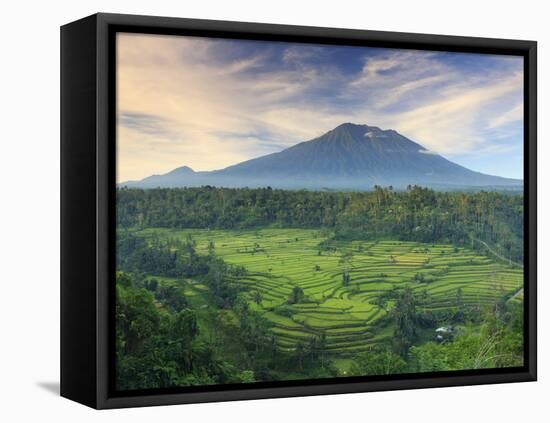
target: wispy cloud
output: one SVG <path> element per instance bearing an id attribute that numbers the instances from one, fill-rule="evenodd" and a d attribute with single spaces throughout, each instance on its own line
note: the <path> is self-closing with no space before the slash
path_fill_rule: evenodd
<path id="1" fill-rule="evenodd" d="M 523 106 L 523 102 L 519 102 L 519 103 L 509 110 L 500 115 L 497 116 L 489 120 L 488 124 L 488 128 L 492 129 L 496 128 L 512 123 L 522 121 L 524 112 Z"/>
<path id="2" fill-rule="evenodd" d="M 357 95 L 358 91 L 364 93 L 369 96 L 371 106 L 379 110 L 403 101 L 406 96 L 418 96 L 420 90 L 427 88 L 433 89 L 457 77 L 457 72 L 450 66 L 437 60 L 437 56 L 434 52 L 391 50 L 386 50 L 382 54 L 365 57 L 363 67 L 359 75 L 349 85 L 352 95 Z"/>
<path id="3" fill-rule="evenodd" d="M 221 67 L 219 72 L 221 75 L 230 74 L 236 74 L 254 69 L 263 65 L 264 57 L 260 55 L 257 56 L 251 57 L 234 61 L 230 63 L 225 66 Z"/>
<path id="4" fill-rule="evenodd" d="M 170 123 L 160 116 L 142 113 L 120 112 L 117 117 L 119 126 L 149 135 L 157 137 L 168 137 L 173 135 L 169 129 Z"/>
<path id="5" fill-rule="evenodd" d="M 346 120 L 395 129 L 429 149 L 445 155 L 465 157 L 484 151 L 504 150 L 521 142 L 521 132 L 516 126 L 521 117 L 522 85 L 521 61 L 507 58 L 456 53 L 445 53 L 210 39 L 204 38 L 124 34 L 118 36 L 117 60 L 119 180 L 134 179 L 188 165 L 198 171 L 222 168 L 236 162 L 283 149 L 298 142 L 316 137 Z"/>
<path id="6" fill-rule="evenodd" d="M 289 47 L 285 48 L 282 54 L 282 59 L 285 63 L 294 64 L 298 64 L 300 65 L 307 61 L 320 56 L 326 51 L 322 47 L 310 45 L 290 45 Z"/>
<path id="7" fill-rule="evenodd" d="M 438 153 L 431 150 L 418 150 L 418 152 L 423 154 L 430 155 L 439 155 Z"/>
<path id="8" fill-rule="evenodd" d="M 492 143 L 494 139 L 485 139 L 482 129 L 494 114 L 495 107 L 500 107 L 499 102 L 508 95 L 513 93 L 522 82 L 522 74 L 514 74 L 508 77 L 494 80 L 489 84 L 462 84 L 455 86 L 450 86 L 443 90 L 430 102 L 393 115 L 388 118 L 392 126 L 401 132 L 415 139 L 422 144 L 445 154 L 461 154 L 471 151 L 478 151 L 479 144 Z"/>

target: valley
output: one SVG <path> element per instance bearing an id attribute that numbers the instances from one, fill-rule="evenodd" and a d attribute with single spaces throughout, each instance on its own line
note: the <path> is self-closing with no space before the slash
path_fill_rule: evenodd
<path id="1" fill-rule="evenodd" d="M 324 352 L 337 363 L 341 375 L 349 371 L 349 358 L 358 353 L 368 351 L 376 345 L 391 342 L 394 326 L 383 318 L 391 311 L 395 300 L 388 294 L 407 287 L 424 300 L 419 306 L 424 313 L 448 314 L 448 318 L 439 320 L 436 325 L 453 324 L 452 317 L 459 309 L 480 309 L 490 305 L 500 298 L 510 296 L 523 286 L 523 270 L 500 261 L 496 261 L 465 248 L 456 248 L 449 244 L 430 244 L 389 240 L 341 242 L 333 243 L 328 250 L 319 246 L 329 236 L 326 231 L 303 229 L 263 229 L 238 231 L 149 228 L 132 231 L 133 235 L 150 240 L 193 240 L 198 254 L 213 253 L 229 264 L 245 266 L 248 274 L 228 281 L 242 290 L 251 310 L 259 312 L 270 324 L 270 330 L 280 351 L 292 352 L 300 345 L 305 346 L 315 340 L 322 340 Z M 168 279 L 168 283 L 176 283 L 190 299 L 202 296 L 203 302 L 195 308 L 199 314 L 203 303 L 205 307 L 216 307 L 203 298 L 208 298 L 208 288 L 198 280 L 186 279 Z M 289 300 L 296 286 L 303 290 L 303 299 L 296 303 Z M 424 332 L 425 341 L 435 340 L 435 326 Z M 349 281 L 342 280 L 345 274 L 349 275 Z M 149 277 L 164 280 L 160 276 L 150 275 Z"/>
<path id="2" fill-rule="evenodd" d="M 524 206 L 523 181 L 478 173 L 452 162 L 392 130 L 345 123 L 315 139 L 216 171 L 196 172 L 186 165 L 142 180 L 120 184 L 117 190 L 117 259 L 118 383 L 122 389 L 298 380 L 350 376 L 369 376 L 521 366 L 523 362 L 523 315 Z"/>

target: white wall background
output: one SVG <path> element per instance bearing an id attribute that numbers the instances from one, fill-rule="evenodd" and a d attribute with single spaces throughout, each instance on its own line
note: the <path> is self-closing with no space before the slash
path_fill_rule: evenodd
<path id="1" fill-rule="evenodd" d="M 302 420 L 324 422 L 344 421 L 421 422 L 492 422 L 545 421 L 548 417 L 549 367 L 543 353 L 548 352 L 549 308 L 546 285 L 549 274 L 548 256 L 550 248 L 540 240 L 550 239 L 550 229 L 545 217 L 550 211 L 547 185 L 550 181 L 549 117 L 550 33 L 545 2 L 536 0 L 494 1 L 465 0 L 450 2 L 438 0 L 362 1 L 234 0 L 168 1 L 164 0 L 26 1 L 3 2 L 1 30 L 0 100 L 2 105 L 0 136 L 1 227 L 0 232 L 1 269 L 0 300 L 0 420 L 5 422 L 30 421 L 164 421 L 282 422 Z M 161 407 L 97 412 L 57 396 L 59 366 L 59 26 L 97 11 L 349 28 L 538 40 L 539 44 L 539 224 L 539 358 L 539 382 L 530 383 L 240 402 L 213 404 Z"/>

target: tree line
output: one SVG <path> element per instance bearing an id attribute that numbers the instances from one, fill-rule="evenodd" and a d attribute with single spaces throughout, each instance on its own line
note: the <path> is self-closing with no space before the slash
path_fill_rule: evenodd
<path id="1" fill-rule="evenodd" d="M 234 189 L 205 186 L 200 188 L 135 189 L 119 188 L 117 192 L 117 224 L 122 228 L 147 227 L 233 229 L 244 229 L 260 227 L 313 228 L 326 228 L 332 230 L 338 239 L 373 239 L 388 238 L 429 243 L 444 242 L 467 246 L 479 252 L 490 253 L 482 241 L 507 259 L 523 263 L 524 217 L 523 195 L 493 192 L 436 192 L 430 189 L 411 185 L 404 191 L 396 191 L 391 187 L 376 187 L 370 192 L 289 191 L 268 188 L 247 189 Z"/>

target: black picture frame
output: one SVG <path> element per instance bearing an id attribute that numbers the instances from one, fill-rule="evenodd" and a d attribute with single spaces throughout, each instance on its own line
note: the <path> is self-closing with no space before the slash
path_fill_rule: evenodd
<path id="1" fill-rule="evenodd" d="M 512 40 L 293 26 L 99 13 L 68 24 L 61 28 L 61 396 L 98 409 L 344 393 L 513 382 L 535 381 L 537 373 L 536 283 L 537 279 L 536 153 L 537 121 L 537 42 Z M 346 45 L 362 45 L 411 49 L 454 51 L 518 55 L 524 57 L 524 97 L 525 269 L 525 365 L 520 368 L 469 370 L 438 373 L 407 374 L 395 376 L 360 377 L 236 385 L 223 385 L 128 392 L 116 392 L 112 383 L 114 368 L 114 252 L 115 233 L 114 218 L 115 196 L 115 82 L 114 73 L 116 32 L 129 32 L 183 35 Z"/>

